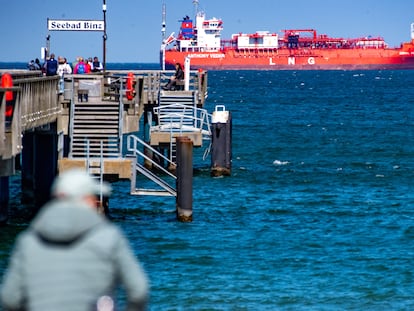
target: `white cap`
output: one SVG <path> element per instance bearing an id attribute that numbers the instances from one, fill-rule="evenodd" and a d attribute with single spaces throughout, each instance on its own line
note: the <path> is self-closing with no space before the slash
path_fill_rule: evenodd
<path id="1" fill-rule="evenodd" d="M 111 192 L 111 185 L 105 182 L 100 183 L 97 179 L 95 179 L 89 175 L 86 171 L 79 169 L 71 169 L 60 174 L 55 180 L 52 186 L 52 195 L 57 196 L 69 197 L 74 198 L 80 198 L 87 195 L 100 195 L 109 196 Z"/>

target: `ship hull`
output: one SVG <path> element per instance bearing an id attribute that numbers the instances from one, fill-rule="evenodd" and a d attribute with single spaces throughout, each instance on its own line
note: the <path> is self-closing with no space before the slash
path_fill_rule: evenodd
<path id="1" fill-rule="evenodd" d="M 262 50 L 238 51 L 232 50 L 213 52 L 182 52 L 174 50 L 166 50 L 164 57 L 161 52 L 161 57 L 165 59 L 165 69 L 173 69 L 176 62 L 183 64 L 186 57 L 189 57 L 191 69 L 218 70 L 383 70 L 414 69 L 414 51 L 404 51 L 400 49 L 353 49 L 341 50 L 337 49 L 327 50 L 319 49 L 299 50 L 279 49 L 277 50 Z"/>

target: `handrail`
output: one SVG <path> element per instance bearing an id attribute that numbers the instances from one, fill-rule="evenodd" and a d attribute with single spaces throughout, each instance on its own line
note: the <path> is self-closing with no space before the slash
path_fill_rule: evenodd
<path id="1" fill-rule="evenodd" d="M 208 113 L 206 109 L 199 108 L 177 103 L 174 104 L 156 107 L 154 107 L 154 114 L 158 115 L 160 125 L 152 126 L 150 130 L 157 129 L 157 131 L 171 131 L 172 128 L 176 128 L 180 129 L 180 133 L 185 132 L 192 132 L 196 129 L 208 136 L 211 136 L 211 127 L 210 122 L 211 118 L 211 114 Z M 162 124 L 162 119 L 170 119 L 169 126 L 167 127 Z M 194 127 L 190 127 L 183 125 L 187 122 L 184 121 L 188 121 L 195 126 Z M 188 111 L 192 111 L 191 115 L 185 112 Z M 177 111 L 171 111 L 171 109 L 177 109 Z M 175 120 L 180 122 L 173 122 L 174 118 Z"/>
<path id="2" fill-rule="evenodd" d="M 139 147 L 141 146 L 147 148 L 159 157 L 164 160 L 170 165 L 176 165 L 173 162 L 155 149 L 136 136 L 134 135 L 128 135 L 127 140 L 127 149 L 128 151 L 133 153 L 137 159 L 137 163 L 138 161 L 138 156 L 140 156 L 154 165 L 164 173 L 175 179 L 177 177 L 162 166 L 146 155 L 142 152 L 140 151 Z"/>

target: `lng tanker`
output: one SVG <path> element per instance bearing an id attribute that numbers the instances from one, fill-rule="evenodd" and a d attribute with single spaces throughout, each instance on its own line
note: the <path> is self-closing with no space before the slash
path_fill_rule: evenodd
<path id="1" fill-rule="evenodd" d="M 336 38 L 323 34 L 319 34 L 313 29 L 287 29 L 277 33 L 266 31 L 259 31 L 249 34 L 240 33 L 232 35 L 230 39 L 222 39 L 223 21 L 217 18 L 207 19 L 204 12 L 198 11 L 194 20 L 187 16 L 180 21 L 180 29 L 177 36 L 173 33 L 162 41 L 160 56 L 161 65 L 163 69 L 173 69 L 176 63 L 184 63 L 185 59 L 189 57 L 191 69 L 222 70 L 352 70 L 359 69 L 363 70 L 402 69 L 414 69 L 414 22 L 411 26 L 411 41 L 402 43 L 399 47 L 392 48 L 387 45 L 382 37 Z"/>

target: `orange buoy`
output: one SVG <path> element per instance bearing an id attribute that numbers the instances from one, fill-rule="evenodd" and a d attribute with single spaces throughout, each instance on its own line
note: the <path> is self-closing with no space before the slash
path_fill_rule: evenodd
<path id="1" fill-rule="evenodd" d="M 6 88 L 13 87 L 13 81 L 12 76 L 8 73 L 6 73 L 1 76 L 1 87 Z M 6 96 L 6 101 L 10 101 L 13 100 L 13 92 L 11 91 L 7 91 L 5 92 Z"/>
<path id="2" fill-rule="evenodd" d="M 129 72 L 127 75 L 126 88 L 126 96 L 128 100 L 132 100 L 134 96 L 134 77 L 133 73 Z"/>

